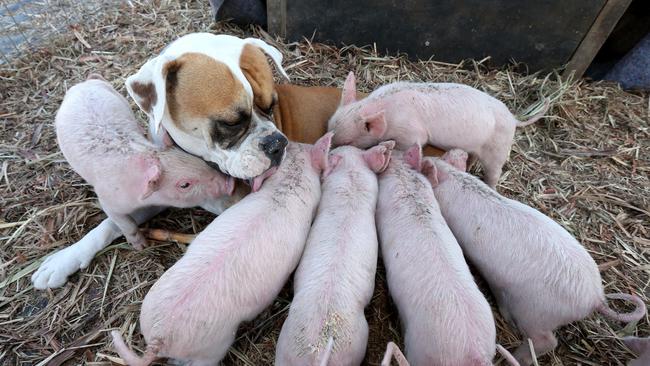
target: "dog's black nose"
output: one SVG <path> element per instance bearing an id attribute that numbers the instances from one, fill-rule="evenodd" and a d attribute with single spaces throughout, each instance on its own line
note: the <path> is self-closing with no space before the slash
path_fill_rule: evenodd
<path id="1" fill-rule="evenodd" d="M 271 165 L 275 166 L 279 165 L 282 159 L 284 152 L 286 145 L 287 147 L 288 142 L 287 138 L 282 134 L 278 132 L 275 132 L 263 138 L 260 144 L 261 149 L 263 150 L 265 154 L 271 161 Z"/>

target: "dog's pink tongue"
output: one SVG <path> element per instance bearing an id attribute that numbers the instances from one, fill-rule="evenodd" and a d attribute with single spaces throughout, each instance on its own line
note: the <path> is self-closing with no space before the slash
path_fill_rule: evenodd
<path id="1" fill-rule="evenodd" d="M 265 179 L 269 177 L 277 171 L 277 167 L 273 167 L 253 179 L 252 190 L 252 192 L 257 192 L 261 187 Z"/>

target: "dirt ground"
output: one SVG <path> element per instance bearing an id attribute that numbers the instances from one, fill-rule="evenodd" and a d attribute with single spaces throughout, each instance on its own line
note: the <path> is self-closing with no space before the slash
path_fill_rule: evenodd
<path id="1" fill-rule="evenodd" d="M 524 76 L 510 69 L 490 70 L 486 61 L 467 61 L 459 65 L 381 56 L 371 47 L 333 47 L 304 41 L 285 44 L 256 29 L 239 29 L 226 24 L 211 24 L 208 1 L 163 1 L 153 6 L 148 2 L 130 1 L 72 27 L 6 65 L 0 65 L 0 281 L 0 365 L 108 365 L 121 363 L 110 342 L 109 331 L 118 328 L 137 352 L 145 349 L 138 325 L 140 303 L 153 283 L 182 255 L 186 245 L 161 241 L 138 253 L 120 239 L 100 253 L 88 268 L 72 276 L 63 288 L 39 292 L 31 287 L 30 276 L 47 255 L 76 241 L 105 217 L 98 207 L 91 189 L 69 168 L 56 144 L 52 121 L 66 90 L 93 70 L 101 73 L 125 96 L 124 79 L 176 37 L 190 32 L 205 31 L 262 37 L 275 44 L 285 55 L 284 66 L 294 83 L 304 85 L 342 86 L 347 71 L 355 70 L 360 88 L 369 91 L 382 84 L 398 80 L 461 82 L 483 90 L 505 102 L 516 113 L 525 114 L 542 96 L 552 99 L 552 107 L 544 121 L 519 130 L 498 190 L 504 195 L 535 207 L 561 224 L 587 248 L 600 267 L 606 292 L 636 293 L 648 302 L 650 277 L 650 102 L 647 95 L 626 93 L 613 84 L 577 82 L 561 79 L 557 74 Z M 623 365 L 634 356 L 617 338 L 627 335 L 650 336 L 648 317 L 636 324 L 625 326 L 595 315 L 557 330 L 559 345 L 554 353 L 538 358 L 539 365 Z M 275 302 L 253 321 L 242 325 L 235 344 L 223 362 L 227 365 L 272 365 L 278 334 L 289 308 L 292 293 L 290 281 Z M 388 294 L 384 271 L 380 260 L 375 292 L 366 314 L 371 330 L 365 365 L 378 365 L 387 341 L 403 342 L 397 313 Z M 185 233 L 198 233 L 214 216 L 200 209 L 168 210 L 147 225 Z M 511 350 L 520 343 L 517 331 L 504 322 L 495 310 L 498 342 Z M 480 278 L 476 277 L 489 299 L 494 302 Z"/>

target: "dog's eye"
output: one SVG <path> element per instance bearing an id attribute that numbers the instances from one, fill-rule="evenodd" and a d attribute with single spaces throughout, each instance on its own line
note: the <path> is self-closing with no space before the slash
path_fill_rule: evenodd
<path id="1" fill-rule="evenodd" d="M 224 124 L 230 127 L 235 127 L 241 125 L 243 121 L 243 119 L 239 118 L 241 119 L 239 119 L 232 121 L 224 121 Z"/>

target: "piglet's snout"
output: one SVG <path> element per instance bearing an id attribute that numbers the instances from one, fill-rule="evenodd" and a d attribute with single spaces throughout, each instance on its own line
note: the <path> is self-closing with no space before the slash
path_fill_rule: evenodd
<path id="1" fill-rule="evenodd" d="M 265 137 L 264 137 L 260 143 L 260 147 L 264 153 L 271 161 L 271 166 L 278 166 L 282 160 L 288 141 L 286 137 L 282 134 L 278 132 L 275 132 Z"/>

